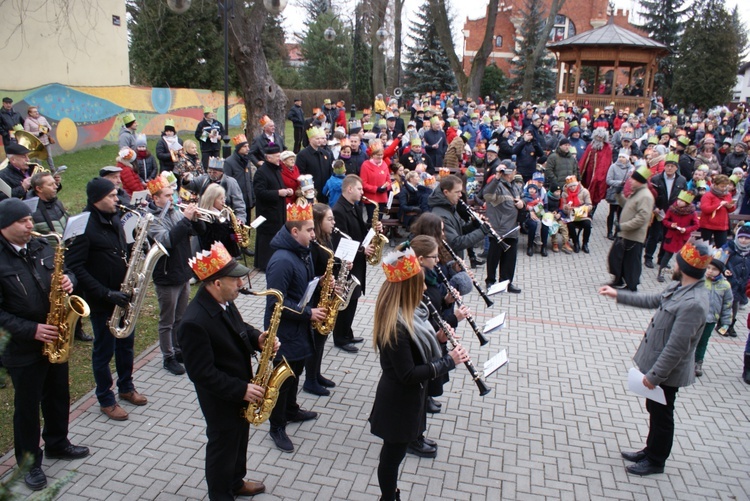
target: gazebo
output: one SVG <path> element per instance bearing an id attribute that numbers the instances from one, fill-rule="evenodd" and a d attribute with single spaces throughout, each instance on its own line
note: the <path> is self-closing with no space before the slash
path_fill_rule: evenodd
<path id="1" fill-rule="evenodd" d="M 614 24 L 611 17 L 606 25 L 579 34 L 564 40 L 547 44 L 547 48 L 556 54 L 558 75 L 557 88 L 557 100 L 575 101 L 580 107 L 587 99 L 591 108 L 602 109 L 614 102 L 616 108 L 629 108 L 634 111 L 640 103 L 646 103 L 652 91 L 659 58 L 669 53 L 668 46 Z M 634 95 L 625 95 L 623 90 L 627 88 L 635 89 Z M 582 89 L 581 80 L 586 77 L 591 80 L 586 82 L 588 88 Z"/>

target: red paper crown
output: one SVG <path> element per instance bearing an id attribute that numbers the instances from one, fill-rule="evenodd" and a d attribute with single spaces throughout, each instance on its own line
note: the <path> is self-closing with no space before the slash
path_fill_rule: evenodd
<path id="1" fill-rule="evenodd" d="M 403 253 L 399 252 L 394 253 L 393 257 L 389 256 L 390 259 L 383 261 L 382 266 L 388 282 L 402 282 L 418 274 L 421 270 L 421 266 L 417 257 L 411 249 Z"/>
<path id="2" fill-rule="evenodd" d="M 222 243 L 217 241 L 211 247 L 210 251 L 206 250 L 201 251 L 187 261 L 189 265 L 199 280 L 203 281 L 216 273 L 233 261 L 232 257 L 228 252 Z"/>
<path id="3" fill-rule="evenodd" d="M 239 134 L 232 138 L 233 145 L 237 146 L 239 144 L 248 142 L 246 135 L 242 134 Z"/>
<path id="4" fill-rule="evenodd" d="M 152 196 L 153 195 L 165 188 L 169 187 L 169 183 L 165 178 L 161 176 L 157 176 L 157 177 L 147 183 L 147 188 Z"/>
<path id="5" fill-rule="evenodd" d="M 711 252 L 701 253 L 692 242 L 688 242 L 681 248 L 680 255 L 687 264 L 698 269 L 705 269 L 712 260 Z"/>
<path id="6" fill-rule="evenodd" d="M 264 115 L 264 116 L 260 118 L 259 123 L 261 126 L 262 127 L 263 127 L 270 122 L 271 122 L 271 119 L 266 115 Z"/>
<path id="7" fill-rule="evenodd" d="M 300 200 L 296 203 L 287 205 L 286 212 L 286 219 L 288 222 L 293 221 L 313 221 L 313 205 L 302 200 Z"/>

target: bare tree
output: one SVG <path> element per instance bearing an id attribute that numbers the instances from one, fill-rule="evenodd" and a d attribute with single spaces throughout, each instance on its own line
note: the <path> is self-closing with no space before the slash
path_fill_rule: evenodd
<path id="1" fill-rule="evenodd" d="M 525 100 L 529 100 L 533 86 L 534 76 L 534 69 L 539 59 L 542 55 L 546 48 L 550 33 L 554 25 L 555 18 L 564 4 L 566 0 L 552 0 L 547 20 L 542 33 L 533 52 L 528 56 L 526 64 L 527 70 L 524 75 L 522 95 Z"/>
<path id="2" fill-rule="evenodd" d="M 402 82 L 401 79 L 402 37 L 402 13 L 405 0 L 394 0 L 394 67 L 396 72 L 395 79 L 395 86 L 400 87 Z"/>
<path id="3" fill-rule="evenodd" d="M 385 94 L 385 55 L 376 34 L 379 29 L 383 27 L 386 16 L 388 4 L 388 0 L 373 0 L 368 2 L 370 11 L 370 18 L 368 36 L 371 44 L 372 64 L 372 91 L 374 95 L 382 93 Z"/>

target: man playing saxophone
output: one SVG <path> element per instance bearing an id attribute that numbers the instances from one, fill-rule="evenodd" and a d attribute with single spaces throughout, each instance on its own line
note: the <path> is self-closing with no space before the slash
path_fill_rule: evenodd
<path id="1" fill-rule="evenodd" d="M 115 306 L 126 307 L 132 299 L 120 290 L 128 265 L 129 251 L 117 208 L 118 200 L 117 190 L 112 182 L 103 178 L 93 178 L 87 185 L 87 205 L 83 212 L 91 212 L 85 231 L 73 239 L 66 254 L 66 262 L 77 278 L 79 287 L 91 309 L 90 318 L 94 335 L 92 358 L 93 373 L 96 385 L 96 395 L 103 413 L 113 420 L 122 421 L 128 419 L 128 413 L 117 403 L 112 388 L 113 381 L 109 364 L 114 355 L 118 377 L 117 384 L 120 399 L 139 406 L 147 404 L 147 399 L 136 391 L 133 382 L 134 341 L 135 331 L 126 338 L 115 338 L 107 325 Z"/>
<path id="2" fill-rule="evenodd" d="M 44 238 L 32 238 L 31 233 L 34 225 L 29 207 L 19 199 L 7 199 L 0 203 L 0 324 L 11 336 L 1 360 L 8 371 L 15 389 L 14 406 L 14 439 L 16 463 L 20 465 L 28 455 L 31 461 L 31 468 L 25 477 L 25 483 L 31 490 L 42 490 L 48 483 L 41 467 L 42 455 L 40 447 L 40 404 L 44 420 L 44 428 L 42 434 L 47 458 L 74 459 L 83 458 L 89 454 L 89 448 L 72 445 L 68 439 L 69 407 L 68 363 L 52 364 L 42 352 L 44 344 L 57 340 L 59 327 L 45 323 L 50 307 L 49 297 L 55 249 Z M 70 273 L 63 275 L 60 285 L 65 292 L 71 293 L 73 289 Z"/>
<path id="3" fill-rule="evenodd" d="M 196 389 L 198 400 L 205 418 L 207 439 L 205 463 L 205 471 L 209 500 L 214 501 L 233 501 L 235 495 L 250 496 L 266 491 L 263 482 L 245 481 L 249 430 L 249 423 L 243 416 L 249 402 L 260 404 L 265 396 L 265 389 L 250 382 L 253 378 L 252 354 L 263 349 L 267 334 L 244 322 L 234 302 L 250 270 L 231 258 L 222 244 L 217 242 L 207 251 L 202 251 L 190 260 L 190 266 L 202 285 L 189 305 L 177 330 L 177 338 L 182 350 L 186 370 Z M 278 340 L 273 340 L 277 351 L 279 346 Z"/>

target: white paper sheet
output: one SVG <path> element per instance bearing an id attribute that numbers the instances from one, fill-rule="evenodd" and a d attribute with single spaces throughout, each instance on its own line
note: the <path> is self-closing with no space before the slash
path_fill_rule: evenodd
<path id="1" fill-rule="evenodd" d="M 34 197 L 32 198 L 23 200 L 24 203 L 28 206 L 30 211 L 33 215 L 37 210 L 39 199 L 38 197 Z"/>
<path id="2" fill-rule="evenodd" d="M 4 193 L 8 198 L 12 198 L 12 190 L 10 186 L 5 182 L 1 179 L 0 180 L 0 192 Z"/>
<path id="3" fill-rule="evenodd" d="M 498 353 L 490 359 L 485 362 L 483 368 L 483 378 L 486 378 L 508 362 L 507 351 L 504 349 Z"/>
<path id="4" fill-rule="evenodd" d="M 63 241 L 67 241 L 74 237 L 84 233 L 91 213 L 89 212 L 83 212 L 68 219 L 63 236 Z"/>
<path id="5" fill-rule="evenodd" d="M 486 322 L 485 326 L 482 333 L 486 334 L 498 328 L 503 326 L 505 322 L 506 313 L 503 312 Z"/>
<path id="6" fill-rule="evenodd" d="M 486 294 L 489 296 L 502 292 L 506 292 L 510 281 L 506 280 L 493 285 L 487 290 Z"/>
<path id="7" fill-rule="evenodd" d="M 267 220 L 264 216 L 259 216 L 249 225 L 254 229 L 256 229 Z"/>
<path id="8" fill-rule="evenodd" d="M 149 190 L 142 190 L 138 191 L 134 191 L 131 197 L 131 205 L 139 205 L 146 199 L 149 194 Z"/>
<path id="9" fill-rule="evenodd" d="M 375 236 L 375 232 L 371 227 L 370 229 L 366 235 L 362 243 L 362 247 L 368 247 L 372 240 Z"/>
<path id="10" fill-rule="evenodd" d="M 664 405 L 666 405 L 666 400 L 664 391 L 660 386 L 656 386 L 654 389 L 650 389 L 643 385 L 643 380 L 644 374 L 634 367 L 629 370 L 628 377 L 628 389 L 636 394 Z"/>
<path id="11" fill-rule="evenodd" d="M 389 194 L 387 204 L 387 209 L 389 210 L 391 209 L 395 194 L 394 191 L 390 191 Z"/>
<path id="12" fill-rule="evenodd" d="M 353 262 L 355 260 L 356 254 L 360 246 L 360 242 L 353 240 L 342 238 L 339 242 L 334 255 L 338 258 L 343 261 Z"/>
<path id="13" fill-rule="evenodd" d="M 312 297 L 315 290 L 319 282 L 320 278 L 316 277 L 311 281 L 309 282 L 306 290 L 304 295 L 300 301 L 297 305 L 298 312 L 299 311 L 303 310 Z"/>
<path id="14" fill-rule="evenodd" d="M 134 233 L 139 221 L 138 215 L 132 212 L 128 212 L 121 217 L 121 221 L 123 228 L 127 244 L 131 244 L 135 242 L 135 237 Z"/>

